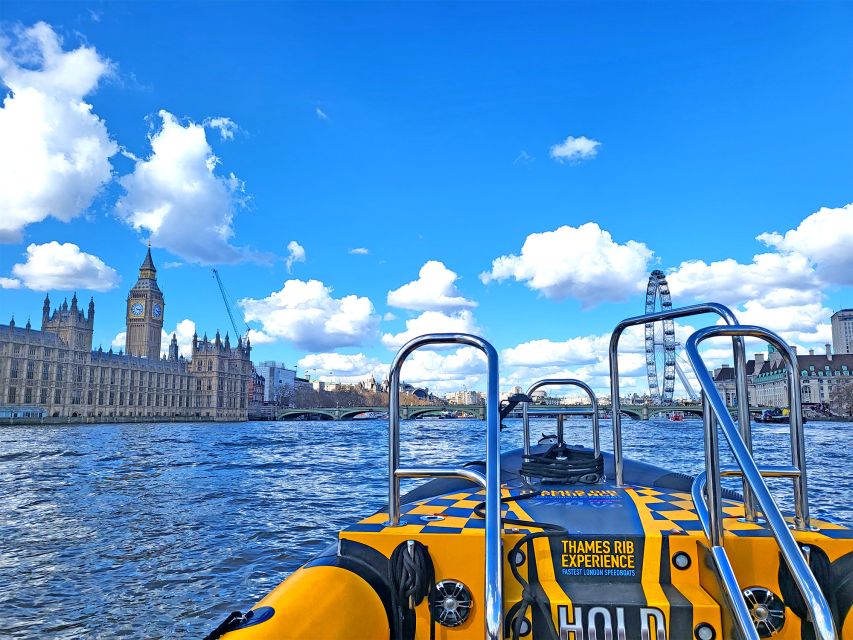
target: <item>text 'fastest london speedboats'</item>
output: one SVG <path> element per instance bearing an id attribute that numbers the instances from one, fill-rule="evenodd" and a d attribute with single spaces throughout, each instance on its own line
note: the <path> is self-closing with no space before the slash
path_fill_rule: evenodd
<path id="1" fill-rule="evenodd" d="M 853 529 L 810 517 L 796 353 L 774 333 L 758 327 L 738 325 L 730 309 L 709 303 L 632 317 L 616 326 L 610 344 L 613 452 L 600 452 L 597 401 L 591 389 L 580 380 L 543 379 L 502 409 L 498 401 L 498 355 L 488 341 L 468 334 L 433 334 L 414 339 L 398 352 L 390 372 L 388 507 L 344 528 L 335 544 L 299 569 L 245 613 L 234 612 L 207 637 L 229 640 L 477 639 L 590 640 L 756 640 L 760 638 L 836 640 L 853 638 Z M 623 458 L 617 351 L 621 334 L 628 326 L 706 313 L 718 314 L 726 323 L 697 330 L 684 346 L 701 386 L 704 429 L 704 471 L 694 478 L 662 468 L 664 459 L 677 453 L 677 440 L 661 448 L 661 467 Z M 401 364 L 417 348 L 441 344 L 469 345 L 484 351 L 488 364 L 485 459 L 455 467 L 400 467 L 399 389 Z M 788 361 L 791 465 L 759 467 L 753 457 L 744 361 L 745 337 L 764 339 Z M 538 446 L 530 443 L 530 393 L 539 387 L 558 384 L 579 386 L 590 397 L 591 448 L 566 445 L 560 417 L 556 437 Z M 735 418 L 718 393 L 699 352 L 700 342 L 721 335 L 732 339 L 739 397 Z M 523 412 L 523 448 L 500 455 L 500 420 L 520 401 Z M 792 479 L 794 512 L 783 515 L 764 481 L 766 477 Z M 737 464 L 730 468 L 719 464 L 720 432 Z M 401 498 L 401 478 L 431 479 Z M 742 494 L 722 489 L 722 476 L 741 478 Z M 756 447 L 781 446 L 776 442 L 756 442 Z"/>

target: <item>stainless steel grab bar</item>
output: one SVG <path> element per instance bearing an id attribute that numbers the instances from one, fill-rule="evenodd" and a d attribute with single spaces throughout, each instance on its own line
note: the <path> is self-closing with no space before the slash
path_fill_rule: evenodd
<path id="1" fill-rule="evenodd" d="M 836 640 L 837 636 L 831 612 L 818 584 L 774 500 L 750 451 L 735 425 L 698 351 L 699 344 L 710 337 L 760 338 L 774 346 L 787 364 L 793 466 L 800 472 L 794 475 L 795 525 L 798 529 L 810 529 L 807 489 L 807 480 L 799 380 L 796 354 L 778 335 L 759 326 L 708 326 L 695 332 L 686 340 L 685 349 L 703 392 L 706 462 L 706 471 L 694 480 L 692 493 L 697 512 L 710 542 L 724 582 L 733 578 L 723 546 L 722 506 L 717 425 L 719 425 L 742 472 L 744 483 L 748 484 L 761 509 L 783 557 L 807 606 L 818 640 Z M 740 629 L 745 633 L 754 628 L 746 608 L 738 606 L 740 600 L 731 591 L 739 586 L 735 582 L 726 586 L 727 597 L 735 602 L 733 609 Z M 703 494 L 708 495 L 706 507 Z"/>
<path id="2" fill-rule="evenodd" d="M 478 336 L 460 333 L 428 334 L 412 339 L 399 350 L 391 365 L 389 380 L 389 517 L 388 526 L 401 526 L 406 523 L 400 519 L 400 475 L 433 471 L 440 477 L 457 476 L 468 470 L 452 469 L 400 469 L 400 412 L 399 393 L 401 368 L 407 357 L 418 348 L 429 345 L 456 344 L 472 346 L 481 350 L 487 357 L 486 440 L 486 469 L 484 485 L 486 496 L 485 529 L 485 624 L 487 640 L 499 640 L 502 636 L 503 614 L 502 610 L 503 562 L 501 539 L 501 518 L 500 495 L 501 474 L 500 463 L 500 426 L 498 396 L 499 388 L 498 354 L 491 344 Z M 422 473 L 419 477 L 428 477 Z"/>
<path id="3" fill-rule="evenodd" d="M 624 330 L 632 326 L 669 319 L 673 319 L 709 313 L 718 315 L 729 325 L 737 324 L 737 319 L 732 311 L 723 304 L 709 302 L 627 318 L 618 324 L 611 335 L 609 354 L 613 439 L 616 487 L 624 486 L 624 461 L 622 449 L 621 406 L 619 387 L 618 352 L 619 341 Z M 738 404 L 738 419 L 741 435 L 751 454 L 751 429 L 749 411 L 745 348 L 743 338 L 733 337 L 734 363 Z M 745 480 L 743 490 L 746 520 L 754 521 L 756 516 L 753 497 Z"/>
<path id="4" fill-rule="evenodd" d="M 581 380 L 566 378 L 541 379 L 529 387 L 526 395 L 530 397 L 533 392 L 540 388 L 547 386 L 575 386 L 580 388 L 587 394 L 590 399 L 592 415 L 593 441 L 594 454 L 596 458 L 600 455 L 600 448 L 598 402 L 596 397 L 591 387 Z M 522 409 L 524 445 L 524 455 L 530 455 L 529 403 L 530 402 L 522 402 Z M 558 410 L 555 414 L 563 415 L 570 412 Z M 545 411 L 534 411 L 534 413 L 551 413 L 546 409 Z"/>

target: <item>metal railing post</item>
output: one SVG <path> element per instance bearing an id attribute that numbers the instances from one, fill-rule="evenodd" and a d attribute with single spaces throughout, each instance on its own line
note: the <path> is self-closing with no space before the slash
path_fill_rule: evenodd
<path id="1" fill-rule="evenodd" d="M 530 397 L 533 392 L 540 388 L 547 386 L 574 386 L 583 390 L 589 398 L 592 412 L 593 444 L 594 454 L 596 458 L 600 455 L 600 437 L 599 428 L 598 401 L 591 387 L 581 380 L 568 378 L 549 378 L 537 381 L 528 388 L 526 396 Z M 524 455 L 530 455 L 529 403 L 524 401 L 522 405 L 524 448 Z M 558 440 L 563 440 L 558 432 Z M 558 421 L 558 430 L 560 426 Z"/>
<path id="2" fill-rule="evenodd" d="M 789 392 L 792 456 L 796 472 L 792 474 L 795 493 L 795 526 L 799 529 L 810 529 L 807 489 L 803 430 L 796 354 L 778 335 L 759 326 L 708 326 L 695 332 L 686 340 L 685 349 L 703 392 L 706 404 L 706 426 L 711 415 L 721 428 L 744 479 L 752 491 L 795 582 L 809 610 L 810 618 L 818 640 L 833 640 L 837 638 L 831 611 L 818 584 L 765 483 L 762 474 L 745 443 L 699 354 L 698 347 L 703 340 L 714 337 L 752 337 L 762 339 L 774 346 L 787 363 L 789 374 Z M 722 508 L 710 500 L 715 491 L 721 491 L 718 461 L 716 471 L 711 473 L 711 466 L 706 459 L 707 470 L 705 477 L 696 477 L 693 494 L 698 514 L 713 545 L 715 519 L 722 520 Z M 700 505 L 702 491 L 696 486 L 705 480 L 709 504 L 704 510 Z M 706 445 L 706 456 L 714 453 Z M 774 469 L 769 475 L 780 476 Z M 718 547 L 722 547 L 723 540 L 721 535 Z M 751 624 L 748 618 L 741 625 Z"/>
<path id="3" fill-rule="evenodd" d="M 478 336 L 460 333 L 440 333 L 425 335 L 412 339 L 399 350 L 392 363 L 389 379 L 389 520 L 385 525 L 393 527 L 406 524 L 400 517 L 400 476 L 407 477 L 412 474 L 416 477 L 424 477 L 429 471 L 441 477 L 467 477 L 464 470 L 410 469 L 400 469 L 400 436 L 399 393 L 401 369 L 407 357 L 418 348 L 429 345 L 452 344 L 472 346 L 486 354 L 487 364 L 486 434 L 486 470 L 484 484 L 486 496 L 485 528 L 485 623 L 487 640 L 499 640 L 502 636 L 503 614 L 502 610 L 503 566 L 500 493 L 501 479 L 500 452 L 499 373 L 497 352 L 491 344 Z"/>
<path id="4" fill-rule="evenodd" d="M 621 336 L 625 329 L 632 326 L 669 319 L 673 319 L 708 313 L 719 315 L 728 325 L 737 325 L 737 320 L 733 312 L 725 305 L 709 302 L 627 318 L 618 324 L 611 335 L 609 354 L 613 447 L 615 471 L 615 482 L 617 487 L 624 487 L 624 461 L 622 447 L 621 412 L 621 402 L 619 392 L 618 347 Z M 735 357 L 735 372 L 738 389 L 747 390 L 745 365 Z M 739 348 L 741 354 L 746 354 L 742 338 L 734 338 L 736 353 Z M 747 403 L 745 413 L 748 430 L 749 415 Z M 743 411 L 739 403 L 739 419 L 743 420 Z M 743 394 L 739 391 L 739 397 Z"/>

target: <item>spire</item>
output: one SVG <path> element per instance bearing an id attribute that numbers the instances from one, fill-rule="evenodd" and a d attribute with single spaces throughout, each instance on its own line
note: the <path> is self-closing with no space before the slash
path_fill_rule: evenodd
<path id="1" fill-rule="evenodd" d="M 138 277 L 148 279 L 156 279 L 156 271 L 151 254 L 151 244 L 149 238 L 148 246 L 145 258 L 140 267 L 140 273 Z"/>
<path id="2" fill-rule="evenodd" d="M 31 329 L 31 323 L 29 317 L 26 324 L 26 329 L 29 330 Z"/>
<path id="3" fill-rule="evenodd" d="M 76 292 L 75 291 L 72 297 L 71 309 L 75 310 L 77 309 L 78 301 L 76 294 Z"/>

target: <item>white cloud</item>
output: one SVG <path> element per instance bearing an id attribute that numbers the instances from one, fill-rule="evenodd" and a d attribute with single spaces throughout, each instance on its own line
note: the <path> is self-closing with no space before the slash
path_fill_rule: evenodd
<path id="1" fill-rule="evenodd" d="M 703 301 L 715 301 L 731 306 L 740 323 L 769 327 L 792 345 L 823 344 L 830 335 L 829 318 L 832 312 L 823 305 L 822 281 L 807 257 L 794 253 L 767 253 L 755 255 L 751 263 L 740 263 L 732 259 L 708 263 L 701 261 L 686 261 L 666 276 L 674 300 L 680 305 Z"/>
<path id="2" fill-rule="evenodd" d="M 383 316 L 382 320 L 387 321 L 392 321 L 397 319 L 397 317 L 394 313 L 390 312 L 386 312 Z"/>
<path id="3" fill-rule="evenodd" d="M 137 160 L 134 171 L 118 180 L 127 192 L 117 203 L 117 214 L 137 230 L 147 232 L 153 245 L 167 249 L 187 261 L 204 264 L 237 262 L 247 257 L 247 251 L 230 244 L 234 234 L 232 223 L 235 209 L 241 202 L 242 182 L 232 173 L 227 176 L 216 175 L 215 169 L 219 162 L 208 143 L 204 126 L 190 122 L 183 126 L 170 112 L 161 109 L 162 126 L 148 137 L 153 151 L 147 160 Z"/>
<path id="4" fill-rule="evenodd" d="M 457 274 L 445 266 L 442 262 L 430 260 L 421 267 L 418 279 L 402 286 L 395 290 L 387 292 L 387 303 L 392 306 L 411 310 L 424 311 L 452 311 L 476 307 L 477 303 L 462 296 L 454 283 L 458 278 Z"/>
<path id="5" fill-rule="evenodd" d="M 172 269 L 181 268 L 185 264 L 179 261 L 168 261 L 162 264 L 164 269 Z"/>
<path id="6" fill-rule="evenodd" d="M 115 351 L 121 350 L 124 351 L 126 347 L 126 331 L 123 331 L 116 334 L 116 335 L 111 342 L 110 347 Z"/>
<path id="7" fill-rule="evenodd" d="M 361 353 L 353 354 L 343 354 L 332 352 L 326 352 L 307 355 L 298 361 L 298 367 L 311 375 L 312 379 L 328 380 L 332 379 L 344 382 L 355 382 L 363 379 L 370 375 L 383 379 L 388 375 L 388 365 L 382 363 L 377 359 Z"/>
<path id="8" fill-rule="evenodd" d="M 49 25 L 40 22 L 30 28 L 18 32 L 16 43 L 0 38 L 0 81 L 12 92 L 4 99 L 0 114 L 0 221 L 0 242 L 20 242 L 23 228 L 51 216 L 67 222 L 85 211 L 111 176 L 110 159 L 119 148 L 110 138 L 106 126 L 83 98 L 95 91 L 100 80 L 111 73 L 113 65 L 93 48 L 84 46 L 63 52 L 61 40 Z"/>
<path id="9" fill-rule="evenodd" d="M 575 163 L 595 157 L 601 144 L 599 141 L 582 136 L 577 137 L 569 136 L 561 143 L 551 146 L 550 151 L 550 157 L 561 163 L 566 162 Z"/>
<path id="10" fill-rule="evenodd" d="M 0 288 L 5 289 L 16 289 L 20 288 L 22 284 L 20 280 L 14 278 L 0 277 Z"/>
<path id="11" fill-rule="evenodd" d="M 776 232 L 759 234 L 756 239 L 770 246 L 789 254 L 798 254 L 806 257 L 816 265 L 817 271 L 824 281 L 835 284 L 853 285 L 853 203 L 839 208 L 823 208 L 805 218 L 796 229 L 789 230 L 783 235 Z"/>
<path id="12" fill-rule="evenodd" d="M 456 313 L 448 314 L 437 311 L 427 311 L 416 317 L 406 321 L 406 330 L 397 334 L 385 333 L 381 339 L 382 343 L 390 349 L 397 349 L 413 338 L 428 333 L 464 333 L 479 334 L 479 329 L 470 310 L 463 310 Z"/>
<path id="13" fill-rule="evenodd" d="M 802 301 L 802 295 L 818 294 L 819 283 L 813 268 L 804 256 L 792 254 L 765 253 L 754 256 L 751 263 L 740 263 L 731 258 L 709 263 L 699 260 L 684 261 L 666 276 L 673 299 L 682 304 L 704 301 L 715 301 L 727 304 L 740 304 L 747 300 L 766 296 L 780 304 Z"/>
<path id="14" fill-rule="evenodd" d="M 518 163 L 526 164 L 534 161 L 536 159 L 530 155 L 527 151 L 521 150 L 515 159 L 513 164 L 520 164 Z"/>
<path id="15" fill-rule="evenodd" d="M 318 350 L 357 345 L 375 335 L 379 319 L 374 313 L 374 307 L 369 298 L 352 295 L 336 298 L 331 297 L 332 289 L 317 280 L 304 281 L 293 279 L 287 281 L 282 289 L 263 299 L 242 299 L 239 304 L 244 308 L 246 322 L 256 321 L 260 323 L 264 334 L 274 338 L 292 341 L 296 347 L 307 350 Z"/>
<path id="16" fill-rule="evenodd" d="M 297 262 L 305 262 L 306 258 L 306 253 L 304 247 L 294 240 L 292 240 L 287 244 L 288 256 L 285 261 L 288 273 L 291 272 L 293 264 Z"/>
<path id="17" fill-rule="evenodd" d="M 349 253 L 353 255 L 368 255 L 370 251 L 366 248 L 360 247 L 355 247 L 357 248 L 350 249 Z"/>
<path id="18" fill-rule="evenodd" d="M 319 107 L 315 107 L 315 114 L 319 120 L 325 121 L 329 120 L 329 116 Z"/>
<path id="19" fill-rule="evenodd" d="M 239 126 L 231 119 L 227 117 L 216 117 L 205 119 L 204 124 L 205 126 L 219 130 L 221 140 L 232 140 L 237 132 L 239 131 Z"/>
<path id="20" fill-rule="evenodd" d="M 196 331 L 196 323 L 188 318 L 178 322 L 172 331 L 161 330 L 161 355 L 168 356 L 168 351 L 173 334 L 175 334 L 179 350 L 179 355 L 186 357 L 191 357 L 192 353 L 192 342 L 193 336 Z M 236 341 L 231 344 L 236 344 Z"/>
<path id="21" fill-rule="evenodd" d="M 250 341 L 253 345 L 267 344 L 275 342 L 275 338 L 263 332 L 251 328 L 248 332 L 248 337 Z"/>
<path id="22" fill-rule="evenodd" d="M 648 275 L 648 264 L 654 254 L 645 244 L 633 241 L 622 244 L 614 242 L 610 233 L 600 228 L 596 223 L 590 222 L 577 227 L 563 226 L 553 231 L 532 234 L 527 237 L 519 255 L 504 255 L 493 260 L 491 271 L 481 274 L 480 278 L 485 283 L 513 278 L 552 299 L 578 298 L 586 308 L 606 300 L 621 301 L 644 290 Z"/>
<path id="23" fill-rule="evenodd" d="M 117 286 L 119 279 L 117 272 L 95 256 L 81 251 L 77 245 L 70 243 L 61 244 L 54 241 L 42 245 L 30 244 L 27 248 L 27 258 L 25 263 L 12 266 L 12 273 L 27 288 L 40 291 L 77 289 L 82 290 L 107 291 Z"/>

